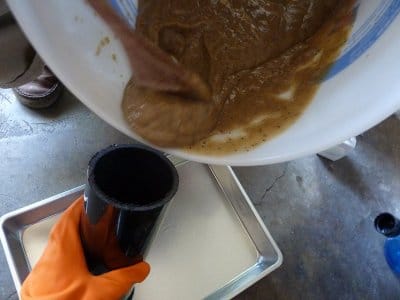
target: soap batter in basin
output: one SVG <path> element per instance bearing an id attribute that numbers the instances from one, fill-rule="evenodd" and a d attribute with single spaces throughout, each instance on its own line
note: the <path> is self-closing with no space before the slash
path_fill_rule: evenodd
<path id="1" fill-rule="evenodd" d="M 126 87 L 122 106 L 126 120 L 137 133 L 156 145 L 168 147 L 185 147 L 191 151 L 219 154 L 247 150 L 261 143 L 291 124 L 302 112 L 316 91 L 321 79 L 338 54 L 348 35 L 353 20 L 352 11 L 354 1 L 342 0 L 274 0 L 197 0 L 148 0 L 139 2 L 139 13 L 135 29 L 188 68 L 198 74 L 210 86 L 212 93 L 211 101 L 201 101 L 174 94 L 159 92 L 136 86 L 132 80 Z"/>

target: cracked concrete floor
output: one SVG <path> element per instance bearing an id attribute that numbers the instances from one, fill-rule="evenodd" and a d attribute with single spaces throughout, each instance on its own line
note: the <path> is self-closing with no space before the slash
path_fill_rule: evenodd
<path id="1" fill-rule="evenodd" d="M 400 299 L 400 284 L 387 267 L 382 252 L 384 238 L 375 232 L 372 224 L 375 216 L 382 211 L 389 211 L 400 217 L 400 120 L 392 117 L 358 138 L 358 147 L 348 157 L 333 163 L 315 156 L 307 157 L 286 163 L 260 167 L 236 168 L 238 176 L 284 255 L 284 263 L 279 269 L 238 296 L 238 300 L 263 299 Z M 86 163 L 95 151 L 109 144 L 132 141 L 109 126 L 89 111 L 67 91 L 55 107 L 41 112 L 29 110 L 18 103 L 10 90 L 0 90 L 0 215 L 84 183 Z M 0 251 L 0 299 L 17 299 L 2 249 Z"/>

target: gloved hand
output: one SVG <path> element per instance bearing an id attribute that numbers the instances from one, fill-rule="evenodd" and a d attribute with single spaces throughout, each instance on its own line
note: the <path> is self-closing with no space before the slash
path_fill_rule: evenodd
<path id="1" fill-rule="evenodd" d="M 81 300 L 121 299 L 129 290 L 133 284 L 143 281 L 149 273 L 150 268 L 148 264 L 144 262 L 131 266 L 115 270 L 96 276 L 92 275 L 87 268 L 80 237 L 79 228 L 79 224 L 83 206 L 83 200 L 80 196 L 63 214 L 60 219 L 51 231 L 48 244 L 42 256 L 24 282 L 21 291 L 21 298 L 24 300 L 72 300 L 83 299 Z"/>

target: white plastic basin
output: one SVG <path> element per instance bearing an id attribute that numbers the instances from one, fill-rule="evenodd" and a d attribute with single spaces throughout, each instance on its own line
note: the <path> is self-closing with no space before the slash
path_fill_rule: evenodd
<path id="1" fill-rule="evenodd" d="M 198 155 L 187 153 L 174 149 L 162 150 L 187 159 L 211 164 L 250 165 L 270 164 L 290 160 L 324 150 L 348 138 L 359 134 L 380 122 L 394 112 L 400 107 L 400 0 L 363 0 L 358 3 L 356 21 L 351 37 L 334 67 L 312 102 L 301 117 L 289 129 L 262 145 L 249 152 L 223 156 Z M 119 42 L 112 38 L 110 43 L 102 48 L 99 55 L 96 55 L 100 40 L 106 36 L 113 37 L 107 26 L 97 18 L 83 0 L 59 1 L 42 1 L 8 0 L 9 4 L 18 21 L 38 52 L 64 84 L 88 107 L 112 126 L 135 139 L 145 142 L 129 129 L 122 115 L 120 104 L 124 87 L 131 74 L 128 66 L 127 59 Z M 117 61 L 111 59 L 114 53 Z M 120 1 L 114 0 L 114 5 Z"/>

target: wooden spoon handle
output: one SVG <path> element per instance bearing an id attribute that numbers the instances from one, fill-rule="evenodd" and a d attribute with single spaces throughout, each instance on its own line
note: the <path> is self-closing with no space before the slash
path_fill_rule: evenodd
<path id="1" fill-rule="evenodd" d="M 208 85 L 195 73 L 185 68 L 173 59 L 158 47 L 129 27 L 113 9 L 109 5 L 106 0 L 87 0 L 92 7 L 111 28 L 115 34 L 120 40 L 128 56 L 132 69 L 135 83 L 152 89 L 175 93 L 181 93 L 191 98 L 195 98 L 199 100 L 209 100 L 211 95 Z"/>

